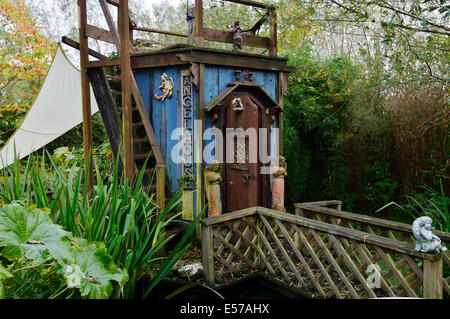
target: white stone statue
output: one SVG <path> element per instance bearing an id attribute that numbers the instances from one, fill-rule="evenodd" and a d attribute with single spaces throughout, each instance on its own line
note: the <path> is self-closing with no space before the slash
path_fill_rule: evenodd
<path id="1" fill-rule="evenodd" d="M 413 234 L 416 239 L 416 243 L 415 250 L 418 251 L 427 253 L 427 252 L 431 253 L 435 252 L 436 253 L 444 252 L 448 249 L 444 246 L 442 246 L 440 238 L 432 233 L 432 219 L 427 216 L 423 216 L 416 219 L 413 223 L 412 228 Z"/>

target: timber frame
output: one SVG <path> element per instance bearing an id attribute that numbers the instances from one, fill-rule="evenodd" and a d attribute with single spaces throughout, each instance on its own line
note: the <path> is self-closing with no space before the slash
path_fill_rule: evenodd
<path id="1" fill-rule="evenodd" d="M 156 188 L 157 204 L 161 210 L 165 202 L 165 165 L 161 151 L 156 139 L 154 130 L 145 109 L 143 101 L 132 70 L 145 67 L 155 67 L 159 65 L 169 65 L 190 64 L 192 68 L 198 67 L 198 74 L 200 78 L 206 64 L 213 64 L 218 62 L 217 55 L 210 54 L 203 46 L 205 40 L 229 43 L 233 43 L 233 35 L 231 31 L 224 31 L 207 28 L 203 24 L 203 0 L 195 0 L 195 5 L 192 9 L 191 34 L 182 33 L 153 29 L 135 25 L 130 18 L 128 0 L 98 0 L 108 26 L 108 30 L 91 25 L 87 22 L 87 0 L 77 0 L 79 9 L 79 43 L 63 36 L 62 42 L 80 50 L 80 57 L 83 117 L 83 131 L 85 166 L 89 168 L 87 184 L 90 195 L 93 187 L 93 165 L 89 165 L 92 154 L 92 129 L 89 73 L 95 69 L 101 69 L 115 66 L 120 68 L 122 105 L 121 151 L 120 155 L 125 178 L 132 181 L 134 176 L 132 118 L 133 108 L 132 104 L 133 98 L 140 114 L 151 149 L 156 161 Z M 276 12 L 274 7 L 266 4 L 251 0 L 224 0 L 230 2 L 266 10 L 264 16 L 242 35 L 242 45 L 265 48 L 269 51 L 269 56 L 254 56 L 248 55 L 248 60 L 243 53 L 235 54 L 232 65 L 241 65 L 246 68 L 269 69 L 275 69 L 286 72 L 280 72 L 280 83 L 279 93 L 280 99 L 286 86 L 287 75 L 291 70 L 285 66 L 285 59 L 277 60 L 277 33 Z M 188 38 L 190 44 L 196 46 L 188 48 L 181 46 L 170 47 L 165 50 L 166 55 L 147 53 L 143 55 L 135 54 L 133 31 L 140 31 L 170 35 Z M 98 40 L 115 45 L 120 58 L 109 58 L 89 48 L 88 38 Z M 270 25 L 270 37 L 260 37 L 255 34 L 267 20 Z M 111 15 L 110 6 L 118 8 L 118 21 L 117 26 Z M 229 59 L 220 59 L 220 64 L 229 63 Z M 223 56 L 233 55 L 235 53 L 223 51 Z M 283 127 L 283 121 L 282 116 L 279 120 L 279 127 Z M 97 59 L 90 62 L 89 55 Z M 197 102 L 203 107 L 201 99 Z M 201 191 L 200 199 L 205 196 Z M 196 88 L 201 92 L 204 88 Z"/>

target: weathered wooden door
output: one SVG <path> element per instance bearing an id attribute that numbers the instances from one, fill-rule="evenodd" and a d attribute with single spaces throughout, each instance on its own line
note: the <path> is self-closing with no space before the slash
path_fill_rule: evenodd
<path id="1" fill-rule="evenodd" d="M 235 95 L 226 108 L 226 117 L 225 126 L 229 130 L 242 128 L 245 134 L 233 136 L 233 146 L 225 146 L 225 159 L 231 148 L 234 148 L 234 158 L 232 162 L 225 163 L 225 178 L 224 182 L 225 192 L 225 211 L 230 212 L 259 205 L 259 180 L 258 141 L 258 130 L 260 122 L 260 108 L 252 100 L 249 95 Z M 230 143 L 230 139 L 228 135 L 228 140 L 225 144 Z"/>

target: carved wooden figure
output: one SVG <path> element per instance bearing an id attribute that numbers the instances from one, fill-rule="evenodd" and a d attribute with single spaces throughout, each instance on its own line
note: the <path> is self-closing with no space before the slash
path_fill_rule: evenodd
<path id="1" fill-rule="evenodd" d="M 273 180 L 272 203 L 272 208 L 279 211 L 286 212 L 284 204 L 284 198 L 285 188 L 284 177 L 287 176 L 287 164 L 285 158 L 281 155 L 279 158 L 279 165 L 273 168 Z"/>
<path id="2" fill-rule="evenodd" d="M 222 214 L 222 209 L 220 188 L 220 184 L 222 180 L 222 167 L 218 161 L 214 160 L 209 166 L 204 169 L 204 177 L 205 183 L 206 195 L 208 202 L 209 216 L 217 216 Z"/>
<path id="3" fill-rule="evenodd" d="M 240 26 L 240 21 L 238 20 L 236 20 L 233 26 L 228 26 L 231 27 L 231 31 L 233 34 L 233 52 L 241 52 L 243 51 L 242 42 L 242 34 L 241 34 L 243 31 Z"/>

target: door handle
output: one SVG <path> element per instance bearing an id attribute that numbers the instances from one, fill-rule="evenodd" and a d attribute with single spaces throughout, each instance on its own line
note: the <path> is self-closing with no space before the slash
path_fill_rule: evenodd
<path id="1" fill-rule="evenodd" d="M 256 177 L 253 172 L 249 170 L 250 171 L 248 171 L 244 174 L 243 179 L 244 183 L 248 183 L 250 179 L 254 179 Z"/>

